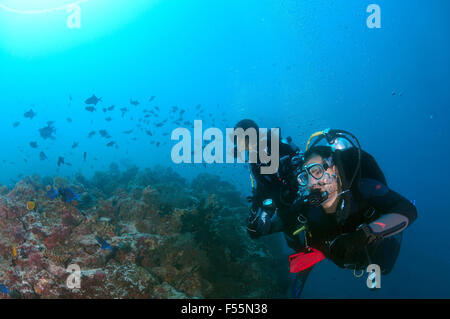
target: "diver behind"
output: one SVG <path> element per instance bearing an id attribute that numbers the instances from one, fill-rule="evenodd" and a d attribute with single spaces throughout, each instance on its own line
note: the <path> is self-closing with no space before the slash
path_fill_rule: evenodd
<path id="1" fill-rule="evenodd" d="M 259 155 L 255 164 L 250 162 L 250 175 L 252 187 L 252 195 L 247 198 L 250 204 L 250 212 L 247 221 L 247 231 L 251 238 L 256 238 L 277 232 L 284 231 L 289 246 L 297 251 L 303 245 L 291 235 L 295 225 L 294 221 L 296 216 L 291 214 L 289 209 L 297 196 L 298 184 L 292 168 L 293 160 L 298 159 L 299 150 L 292 142 L 290 137 L 284 139 L 279 136 L 279 158 L 280 158 L 278 170 L 275 174 L 261 174 L 260 167 L 266 164 L 260 162 Z M 251 149 L 256 150 L 257 156 L 261 152 L 270 152 L 270 135 L 268 135 L 267 149 L 259 150 L 260 142 L 252 146 L 250 139 L 246 136 L 245 140 L 238 140 L 236 144 L 235 156 L 239 156 L 243 153 L 242 157 L 249 159 Z M 241 128 L 245 131 L 250 128 L 252 128 L 259 132 L 259 127 L 253 120 L 245 119 L 238 122 L 235 126 L 235 130 Z M 257 133 L 257 141 L 261 137 Z"/>

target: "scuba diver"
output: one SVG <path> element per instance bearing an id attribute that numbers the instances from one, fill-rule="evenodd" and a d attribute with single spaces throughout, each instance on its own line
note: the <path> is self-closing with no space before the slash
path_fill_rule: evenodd
<path id="1" fill-rule="evenodd" d="M 291 234 L 295 229 L 296 216 L 290 212 L 290 207 L 294 202 L 297 197 L 298 185 L 296 178 L 292 164 L 293 159 L 298 158 L 299 150 L 292 142 L 290 137 L 284 139 L 279 136 L 279 166 L 276 174 L 261 174 L 260 169 L 263 164 L 259 159 L 254 163 L 250 163 L 250 174 L 252 189 L 252 196 L 247 197 L 250 204 L 250 211 L 247 220 L 247 231 L 251 238 L 255 239 L 261 236 L 268 235 L 277 232 L 284 231 L 288 246 L 297 251 L 303 247 L 301 241 Z M 254 145 L 250 145 L 250 138 L 246 136 L 245 140 L 239 140 L 235 147 L 234 157 L 238 157 L 242 153 L 247 153 L 241 157 L 249 157 L 249 153 L 252 149 L 257 152 L 271 152 L 267 149 L 263 150 L 259 150 L 260 144 Z M 236 124 L 234 129 L 242 128 L 244 131 L 250 128 L 252 128 L 259 132 L 258 126 L 253 120 L 245 119 L 240 121 Z M 257 140 L 259 140 L 259 135 L 257 132 Z M 268 133 L 268 139 L 270 140 L 270 136 Z M 271 145 L 270 141 L 266 145 Z"/>
<path id="2" fill-rule="evenodd" d="M 382 274 L 388 274 L 392 269 L 398 256 L 403 231 L 413 223 L 417 217 L 417 210 L 410 201 L 388 187 L 386 178 L 373 157 L 362 149 L 354 134 L 341 130 L 328 129 L 312 135 L 308 141 L 301 165 L 297 167 L 296 172 L 299 188 L 299 196 L 291 207 L 291 213 L 297 216 L 297 230 L 291 234 L 303 238 L 304 249 L 299 253 L 290 256 L 291 273 L 298 273 L 294 294 L 297 298 L 302 291 L 306 278 L 315 264 L 327 257 L 341 268 L 353 269 L 356 277 L 356 272 L 362 270 L 361 277 L 368 265 L 375 264 L 379 265 Z"/>

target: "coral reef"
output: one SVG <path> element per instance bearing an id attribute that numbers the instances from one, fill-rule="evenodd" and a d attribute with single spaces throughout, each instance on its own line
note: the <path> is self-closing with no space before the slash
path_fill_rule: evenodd
<path id="1" fill-rule="evenodd" d="M 247 213 L 246 203 L 232 185 L 213 175 L 201 174 L 189 182 L 171 170 L 160 167 L 140 171 L 134 166 L 121 173 L 117 165 L 112 164 L 108 172 L 97 172 L 90 181 L 79 174 L 72 181 L 61 177 L 25 177 L 11 189 L 0 185 L 0 283 L 9 289 L 8 293 L 0 293 L 0 298 L 266 298 L 284 296 L 278 273 L 273 271 L 279 263 L 268 241 L 254 241 L 249 239 L 244 226 Z M 68 187 L 79 195 L 78 200 L 67 202 L 58 197 L 52 199 L 47 195 L 49 185 L 55 188 Z M 66 270 L 69 265 L 77 265 L 80 270 L 80 287 L 69 287 L 66 280 L 73 275 Z M 32 200 L 36 206 L 26 205 Z"/>

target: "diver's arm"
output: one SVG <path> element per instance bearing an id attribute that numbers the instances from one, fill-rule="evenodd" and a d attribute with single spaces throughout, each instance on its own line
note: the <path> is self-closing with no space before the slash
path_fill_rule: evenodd
<path id="1" fill-rule="evenodd" d="M 382 183 L 372 179 L 361 179 L 361 193 L 365 198 L 381 215 L 379 218 L 367 225 L 369 229 L 368 229 L 376 238 L 384 238 L 392 236 L 402 231 L 415 221 L 417 217 L 417 211 L 415 206 L 408 200 Z"/>

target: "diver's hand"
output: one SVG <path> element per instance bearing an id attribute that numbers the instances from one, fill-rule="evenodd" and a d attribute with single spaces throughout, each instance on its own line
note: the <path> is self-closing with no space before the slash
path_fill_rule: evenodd
<path id="1" fill-rule="evenodd" d="M 247 222 L 247 230 L 252 238 L 260 236 L 269 234 L 271 225 L 271 217 L 269 213 L 261 209 L 256 210 L 258 211 L 251 210 Z"/>
<path id="2" fill-rule="evenodd" d="M 351 233 L 343 234 L 336 237 L 330 245 L 330 258 L 340 264 L 351 264 L 359 262 L 358 257 L 368 242 L 368 237 L 361 228 Z"/>

